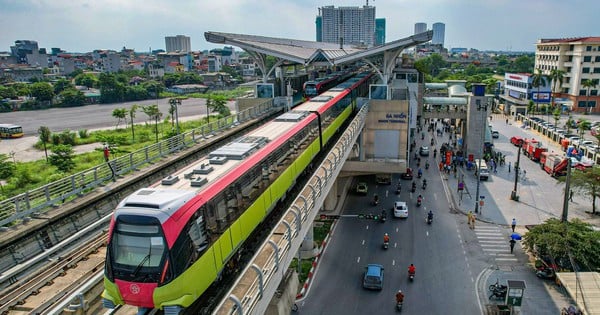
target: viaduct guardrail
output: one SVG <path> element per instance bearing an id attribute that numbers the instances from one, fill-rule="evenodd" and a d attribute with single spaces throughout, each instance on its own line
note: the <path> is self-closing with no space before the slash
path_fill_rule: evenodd
<path id="1" fill-rule="evenodd" d="M 213 136 L 222 131 L 269 112 L 273 107 L 273 99 L 266 99 L 265 102 L 254 107 L 212 122 L 190 131 L 178 135 L 117 158 L 89 169 L 5 200 L 0 201 L 0 231 L 6 230 L 7 226 L 30 218 L 42 214 L 49 209 L 65 202 L 82 196 L 118 176 L 137 171 L 145 166 L 163 158 L 174 152 L 180 151 Z"/>

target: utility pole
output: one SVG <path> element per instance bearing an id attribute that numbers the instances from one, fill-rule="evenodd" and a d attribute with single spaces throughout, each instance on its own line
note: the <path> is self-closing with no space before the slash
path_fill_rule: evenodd
<path id="1" fill-rule="evenodd" d="M 518 201 L 519 201 L 519 197 L 517 194 L 517 187 L 519 175 L 520 167 L 520 155 L 522 147 L 523 141 L 522 139 L 518 141 L 518 153 L 516 162 L 514 167 L 515 175 L 514 188 L 512 192 L 511 193 L 511 200 Z"/>
<path id="2" fill-rule="evenodd" d="M 571 160 L 569 156 L 567 156 L 568 161 L 567 162 L 567 172 L 566 176 L 565 187 L 563 203 L 563 210 L 561 218 L 561 222 L 568 222 L 568 210 L 570 191 L 570 187 L 571 165 Z"/>

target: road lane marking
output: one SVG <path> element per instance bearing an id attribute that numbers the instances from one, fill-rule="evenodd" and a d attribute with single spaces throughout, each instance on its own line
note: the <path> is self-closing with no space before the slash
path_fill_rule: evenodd
<path id="1" fill-rule="evenodd" d="M 365 240 L 363 238 L 362 243 L 362 245 L 365 245 Z"/>
<path id="2" fill-rule="evenodd" d="M 392 260 L 392 264 L 394 267 L 395 263 L 395 260 Z"/>
<path id="3" fill-rule="evenodd" d="M 360 255 L 357 259 L 357 263 L 360 263 Z"/>
<path id="4" fill-rule="evenodd" d="M 429 236 L 429 234 L 427 230 L 426 232 L 426 236 Z"/>
<path id="5" fill-rule="evenodd" d="M 496 261 L 518 261 L 518 259 L 516 258 L 495 258 Z"/>

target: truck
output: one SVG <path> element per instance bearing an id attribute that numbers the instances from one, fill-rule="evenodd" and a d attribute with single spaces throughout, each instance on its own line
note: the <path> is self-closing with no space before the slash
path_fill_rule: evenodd
<path id="1" fill-rule="evenodd" d="M 543 147 L 542 143 L 532 138 L 533 139 L 527 139 L 524 141 L 522 149 L 524 150 L 524 154 L 534 161 L 539 161 L 541 156 L 541 153 L 544 152 L 548 151 L 548 149 Z"/>
<path id="2" fill-rule="evenodd" d="M 549 174 L 554 175 L 556 167 L 562 162 L 564 158 L 561 156 L 557 154 L 549 154 L 545 156 L 545 160 L 543 166 L 544 170 Z"/>
<path id="3" fill-rule="evenodd" d="M 515 136 L 513 136 L 512 138 L 511 136 L 510 142 L 515 146 L 519 146 L 520 142 L 525 140 L 527 140 L 521 137 Z"/>

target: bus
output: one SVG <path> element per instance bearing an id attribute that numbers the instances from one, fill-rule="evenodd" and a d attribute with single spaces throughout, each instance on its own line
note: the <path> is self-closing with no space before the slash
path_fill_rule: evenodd
<path id="1" fill-rule="evenodd" d="M 10 124 L 0 124 L 0 138 L 18 138 L 23 136 L 24 135 L 22 127 L 18 125 Z"/>
<path id="2" fill-rule="evenodd" d="M 475 164 L 477 167 L 475 175 L 479 174 L 479 179 L 482 180 L 487 180 L 489 177 L 489 170 L 485 161 L 481 159 L 477 159 L 475 160 Z"/>

